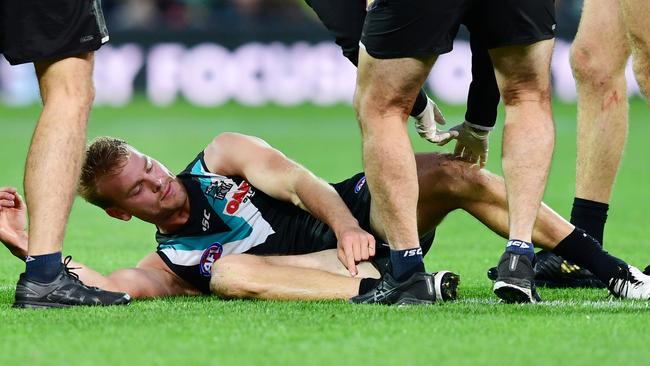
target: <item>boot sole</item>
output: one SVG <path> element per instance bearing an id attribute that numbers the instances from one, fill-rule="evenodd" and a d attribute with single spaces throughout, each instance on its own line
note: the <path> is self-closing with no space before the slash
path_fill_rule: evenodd
<path id="1" fill-rule="evenodd" d="M 520 285 L 514 283 L 502 281 L 498 281 L 494 283 L 493 292 L 501 299 L 506 303 L 536 303 L 537 301 L 533 296 L 530 286 Z"/>

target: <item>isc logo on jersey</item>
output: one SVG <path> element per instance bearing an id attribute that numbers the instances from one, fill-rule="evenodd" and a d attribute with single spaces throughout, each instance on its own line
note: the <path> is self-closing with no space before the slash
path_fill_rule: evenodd
<path id="1" fill-rule="evenodd" d="M 211 275 L 211 269 L 213 265 L 221 256 L 223 252 L 223 247 L 220 243 L 216 242 L 209 247 L 204 251 L 200 260 L 199 265 L 200 272 L 203 276 L 210 277 Z"/>

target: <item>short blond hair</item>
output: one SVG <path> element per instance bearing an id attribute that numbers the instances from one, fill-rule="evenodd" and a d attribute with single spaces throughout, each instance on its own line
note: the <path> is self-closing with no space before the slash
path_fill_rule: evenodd
<path id="1" fill-rule="evenodd" d="M 104 209 L 111 206 L 110 200 L 100 195 L 97 189 L 97 183 L 103 177 L 118 173 L 124 166 L 130 154 L 129 145 L 123 140 L 106 136 L 102 136 L 94 139 L 88 146 L 86 150 L 79 183 L 78 188 L 78 194 L 88 202 Z"/>

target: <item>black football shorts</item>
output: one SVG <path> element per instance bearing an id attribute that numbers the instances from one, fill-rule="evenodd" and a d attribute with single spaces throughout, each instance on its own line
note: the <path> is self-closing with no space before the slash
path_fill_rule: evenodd
<path id="1" fill-rule="evenodd" d="M 100 0 L 1 0 L 0 5 L 0 51 L 12 65 L 71 56 L 96 50 L 109 40 L 108 33 L 102 11 Z"/>
<path id="2" fill-rule="evenodd" d="M 555 7 L 554 0 L 475 0 L 466 17 L 465 23 L 472 35 L 478 35 L 482 40 L 484 45 L 489 49 L 518 45 L 532 44 L 544 40 L 555 38 Z"/>
<path id="3" fill-rule="evenodd" d="M 374 58 L 399 58 L 438 55 L 451 51 L 453 42 L 461 23 L 466 23 L 473 35 L 480 33 L 488 49 L 520 44 L 529 44 L 554 37 L 555 22 L 554 0 L 375 0 L 370 6 L 365 20 L 361 41 L 367 52 Z"/>

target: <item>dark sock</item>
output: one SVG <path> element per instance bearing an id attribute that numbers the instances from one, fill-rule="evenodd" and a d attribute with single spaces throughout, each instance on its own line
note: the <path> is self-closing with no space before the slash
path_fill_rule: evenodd
<path id="1" fill-rule="evenodd" d="M 414 117 L 420 115 L 425 109 L 427 105 L 428 101 L 428 99 L 426 93 L 421 89 L 415 101 L 411 112 L 410 115 Z"/>
<path id="2" fill-rule="evenodd" d="M 603 243 L 604 228 L 607 218 L 607 213 L 609 206 L 607 203 L 603 203 L 579 198 L 575 197 L 574 200 L 571 216 L 571 223 L 575 226 L 581 228 L 598 241 L 602 247 Z"/>
<path id="3" fill-rule="evenodd" d="M 61 252 L 54 252 L 56 253 L 34 256 L 28 256 L 26 259 L 26 268 L 25 275 L 28 279 L 43 283 L 48 283 L 54 280 L 61 270 L 62 263 L 61 260 L 62 256 Z"/>
<path id="4" fill-rule="evenodd" d="M 590 236 L 581 229 L 575 228 L 572 232 L 557 245 L 551 252 L 590 271 L 605 284 L 608 284 L 610 279 L 618 273 L 618 269 L 621 265 L 626 266 L 625 262 L 608 254 L 593 237 Z"/>
<path id="5" fill-rule="evenodd" d="M 409 279 L 415 272 L 424 272 L 425 268 L 423 262 L 422 248 L 418 247 L 404 250 L 390 250 L 390 255 L 391 267 L 393 278 L 400 282 Z"/>
<path id="6" fill-rule="evenodd" d="M 521 255 L 526 255 L 532 264 L 534 262 L 535 256 L 534 247 L 532 243 L 519 240 L 508 240 L 505 251 L 508 252 Z"/>
<path id="7" fill-rule="evenodd" d="M 377 285 L 380 281 L 380 279 L 370 278 L 362 278 L 359 287 L 359 295 L 362 295 L 368 292 L 377 286 Z"/>

